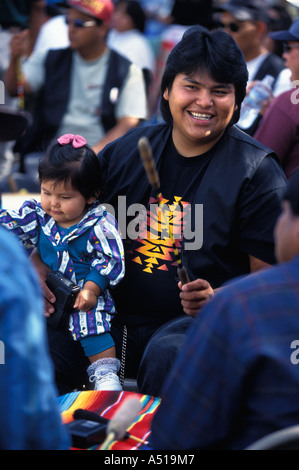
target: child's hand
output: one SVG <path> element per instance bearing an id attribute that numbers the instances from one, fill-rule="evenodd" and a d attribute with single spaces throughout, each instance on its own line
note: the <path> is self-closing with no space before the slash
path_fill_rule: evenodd
<path id="1" fill-rule="evenodd" d="M 83 289 L 78 295 L 75 302 L 74 307 L 75 308 L 80 310 L 87 311 L 91 309 L 96 305 L 98 296 L 92 291 L 87 289 Z"/>

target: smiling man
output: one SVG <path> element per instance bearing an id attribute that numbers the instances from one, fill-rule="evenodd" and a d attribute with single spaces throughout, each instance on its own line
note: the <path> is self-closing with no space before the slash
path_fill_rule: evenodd
<path id="1" fill-rule="evenodd" d="M 121 197 L 125 196 L 127 213 L 133 217 L 132 208 L 147 207 L 143 237 L 128 237 L 124 240 L 126 265 L 126 276 L 113 292 L 118 314 L 114 318 L 111 331 L 120 357 L 124 330 L 127 334 L 127 341 L 125 374 L 129 377 L 138 376 L 138 385 L 143 392 L 158 396 L 161 386 L 180 345 L 185 330 L 193 320 L 193 316 L 200 315 L 200 309 L 223 283 L 239 275 L 244 275 L 275 262 L 273 236 L 273 228 L 280 209 L 280 195 L 286 184 L 286 180 L 273 152 L 233 126 L 238 119 L 240 106 L 245 95 L 248 73 L 242 53 L 230 35 L 221 31 L 212 33 L 198 25 L 188 29 L 169 55 L 161 84 L 161 109 L 165 122 L 133 130 L 105 147 L 98 155 L 102 166 L 104 184 L 102 200 L 114 207 L 118 218 L 123 215 L 118 206 Z M 183 286 L 178 282 L 176 257 L 168 237 L 162 237 L 163 222 L 159 225 L 157 197 L 148 182 L 138 150 L 138 141 L 143 136 L 147 137 L 151 144 L 159 175 L 164 200 L 174 214 L 170 224 L 175 236 L 176 245 L 191 281 Z M 188 224 L 194 237 L 203 235 L 201 248 L 194 249 L 187 234 L 184 214 L 188 212 Z M 196 208 L 203 205 L 203 224 L 197 222 Z"/>
<path id="2" fill-rule="evenodd" d="M 214 146 L 223 134 L 225 128 L 228 126 L 237 107 L 235 103 L 235 87 L 231 84 L 219 83 L 213 79 L 205 72 L 198 71 L 190 74 L 183 73 L 176 76 L 171 87 L 164 90 L 163 97 L 169 103 L 169 107 L 173 120 L 173 141 L 176 148 L 179 153 L 187 157 L 204 153 Z"/>

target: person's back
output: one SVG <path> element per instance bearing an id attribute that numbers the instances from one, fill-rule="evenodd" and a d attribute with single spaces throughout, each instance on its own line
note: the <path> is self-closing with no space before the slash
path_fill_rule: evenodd
<path id="1" fill-rule="evenodd" d="M 58 406 L 52 363 L 49 356 L 43 309 L 44 305 L 37 276 L 30 262 L 14 236 L 9 234 L 7 230 L 0 228 L 0 247 L 1 254 L 0 277 L 0 386 L 1 390 L 0 413 L 0 450 L 43 450 L 68 449 L 70 441 L 63 428 Z"/>

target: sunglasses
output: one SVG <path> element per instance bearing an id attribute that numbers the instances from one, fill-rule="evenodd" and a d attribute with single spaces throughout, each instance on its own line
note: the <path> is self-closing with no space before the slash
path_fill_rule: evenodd
<path id="1" fill-rule="evenodd" d="M 232 32 L 238 32 L 241 28 L 241 24 L 235 23 L 237 22 L 233 22 L 225 24 L 224 24 L 220 22 L 220 23 L 217 25 L 219 29 L 228 29 Z"/>
<path id="2" fill-rule="evenodd" d="M 297 45 L 290 45 L 286 43 L 284 43 L 283 46 L 283 52 L 288 53 L 293 49 L 299 49 L 299 44 Z"/>
<path id="3" fill-rule="evenodd" d="M 74 27 L 79 28 L 84 28 L 97 25 L 97 22 L 94 20 L 84 21 L 80 19 L 70 20 L 72 19 L 66 18 L 65 17 L 65 21 L 67 25 L 68 25 L 72 24 Z"/>

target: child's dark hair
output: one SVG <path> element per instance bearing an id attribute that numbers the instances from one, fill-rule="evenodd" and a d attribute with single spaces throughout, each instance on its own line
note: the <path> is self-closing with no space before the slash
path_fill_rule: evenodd
<path id="1" fill-rule="evenodd" d="M 62 145 L 56 141 L 48 149 L 44 158 L 39 161 L 38 169 L 39 179 L 40 183 L 47 181 L 51 181 L 69 183 L 85 197 L 86 201 L 91 197 L 98 197 L 102 189 L 102 180 L 101 169 L 98 157 L 88 145 L 84 145 L 79 148 L 74 148 L 72 142 Z"/>
<path id="2" fill-rule="evenodd" d="M 169 107 L 168 101 L 164 99 L 163 95 L 166 89 L 170 92 L 174 79 L 179 73 L 190 74 L 199 70 L 204 73 L 208 73 L 215 81 L 225 84 L 233 84 L 235 87 L 235 101 L 238 108 L 234 113 L 230 124 L 236 123 L 239 119 L 241 103 L 246 95 L 246 89 L 248 78 L 248 72 L 246 63 L 243 54 L 234 40 L 230 35 L 222 31 L 211 32 L 207 29 L 199 25 L 195 25 L 186 30 L 180 42 L 173 48 L 168 57 L 162 78 L 161 85 L 161 98 L 160 105 L 162 116 L 169 125 L 172 125 L 172 116 Z"/>
<path id="3" fill-rule="evenodd" d="M 289 202 L 293 215 L 298 216 L 299 216 L 299 169 L 294 172 L 294 173 L 290 178 L 287 188 L 284 194 L 283 199 Z"/>

